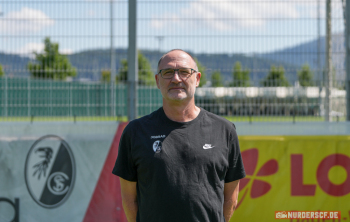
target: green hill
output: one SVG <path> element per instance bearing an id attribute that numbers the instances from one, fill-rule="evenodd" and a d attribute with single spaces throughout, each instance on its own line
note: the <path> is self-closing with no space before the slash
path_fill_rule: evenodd
<path id="1" fill-rule="evenodd" d="M 250 70 L 250 75 L 251 79 L 258 84 L 262 78 L 266 76 L 269 70 L 272 65 L 278 66 L 282 65 L 286 71 L 286 76 L 291 83 L 297 79 L 296 72 L 298 66 L 289 64 L 285 61 L 279 61 L 270 59 L 266 59 L 260 56 L 247 56 L 240 54 L 234 54 L 230 55 L 226 54 L 193 54 L 190 52 L 201 63 L 207 68 L 207 76 L 210 77 L 212 72 L 216 70 L 220 71 L 226 81 L 231 81 L 234 63 L 238 61 L 241 62 L 242 66 Z M 110 53 L 109 49 L 92 49 L 72 54 L 68 56 L 73 66 L 77 68 L 78 72 L 76 79 L 85 79 L 95 81 L 100 80 L 100 74 L 102 69 L 109 69 L 110 65 Z M 12 54 L 0 53 L 0 64 L 3 65 L 6 75 L 28 77 L 29 73 L 26 67 L 28 62 L 30 61 L 30 58 Z M 163 52 L 147 50 L 140 50 L 146 57 L 150 61 L 153 71 L 156 72 L 157 64 L 160 57 L 162 56 Z M 127 58 L 127 49 L 116 49 L 116 59 L 117 69 L 120 69 L 120 60 Z"/>

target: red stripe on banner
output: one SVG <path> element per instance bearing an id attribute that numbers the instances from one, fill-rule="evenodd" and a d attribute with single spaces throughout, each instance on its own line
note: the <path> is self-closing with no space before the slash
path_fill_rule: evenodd
<path id="1" fill-rule="evenodd" d="M 91 200 L 83 221 L 84 222 L 107 222 L 111 221 L 116 222 L 127 222 L 127 219 L 122 207 L 122 200 L 121 196 L 120 187 L 119 177 L 112 174 L 112 172 L 118 152 L 119 142 L 123 131 L 125 127 L 128 123 L 126 122 L 124 123 L 120 123 L 118 127 L 104 165 L 102 170 Z"/>

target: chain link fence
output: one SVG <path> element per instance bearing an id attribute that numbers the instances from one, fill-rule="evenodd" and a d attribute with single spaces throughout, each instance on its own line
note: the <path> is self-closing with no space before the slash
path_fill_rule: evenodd
<path id="1" fill-rule="evenodd" d="M 137 4 L 137 40 L 139 55 L 138 116 L 147 115 L 162 105 L 162 97 L 155 84 L 154 75 L 157 71 L 158 60 L 166 52 L 175 48 L 180 48 L 189 52 L 196 58 L 199 70 L 202 74 L 201 84 L 196 93 L 196 104 L 212 112 L 226 117 L 231 120 L 251 122 L 258 121 L 324 121 L 326 105 L 326 60 L 331 60 L 332 68 L 331 100 L 330 113 L 333 121 L 345 121 L 346 111 L 344 24 L 342 0 L 332 1 L 332 31 L 331 58 L 326 56 L 326 0 L 282 0 L 260 1 L 256 0 L 242 1 L 184 0 L 180 1 L 168 0 L 161 1 L 139 0 Z M 71 1 L 15 0 L 4 0 L 0 5 L 0 121 L 45 121 L 52 120 L 85 121 L 97 120 L 114 121 L 127 119 L 127 87 L 128 1 L 78 0 Z M 111 81 L 111 68 L 114 62 L 116 66 L 115 86 Z"/>

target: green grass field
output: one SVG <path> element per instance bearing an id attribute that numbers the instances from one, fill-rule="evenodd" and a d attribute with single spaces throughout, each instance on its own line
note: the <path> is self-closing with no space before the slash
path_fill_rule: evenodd
<path id="1" fill-rule="evenodd" d="M 126 116 L 118 116 L 114 117 L 108 116 L 87 116 L 65 117 L 61 117 L 57 116 L 51 117 L 37 116 L 39 117 L 0 117 L 0 122 L 48 122 L 52 121 L 57 122 L 82 122 L 105 121 L 119 121 L 124 122 L 128 120 Z M 222 116 L 232 122 L 292 122 L 320 122 L 325 121 L 324 117 L 316 116 L 295 116 L 297 117 L 289 116 L 251 116 L 253 117 L 245 116 Z M 333 119 L 334 122 L 341 121 L 345 121 L 345 117 L 339 117 L 338 120 L 335 116 Z"/>

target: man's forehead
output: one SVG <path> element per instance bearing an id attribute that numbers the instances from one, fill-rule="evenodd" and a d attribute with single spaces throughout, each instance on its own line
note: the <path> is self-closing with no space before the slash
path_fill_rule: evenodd
<path id="1" fill-rule="evenodd" d="M 167 64 L 174 62 L 179 62 L 187 64 L 191 66 L 195 65 L 194 64 L 194 62 L 192 58 L 186 53 L 182 51 L 178 50 L 174 51 L 172 51 L 165 55 L 160 64 L 160 68 L 161 67 Z"/>

